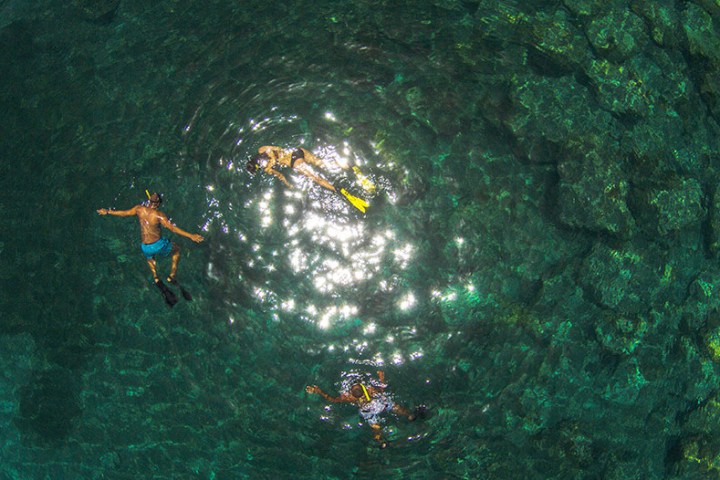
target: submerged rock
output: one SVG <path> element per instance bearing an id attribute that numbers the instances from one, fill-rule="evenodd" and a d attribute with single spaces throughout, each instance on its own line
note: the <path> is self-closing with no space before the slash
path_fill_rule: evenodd
<path id="1" fill-rule="evenodd" d="M 580 150 L 577 159 L 570 158 L 562 160 L 557 169 L 560 175 L 559 198 L 560 220 L 570 226 L 595 231 L 603 231 L 621 236 L 629 236 L 635 228 L 635 222 L 627 204 L 629 189 L 628 182 L 621 166 L 621 161 L 614 157 L 618 155 L 615 150 L 609 150 L 604 156 L 597 150 L 586 152 L 584 158 Z"/>
<path id="2" fill-rule="evenodd" d="M 679 175 L 697 178 L 701 178 L 712 161 L 713 154 L 712 150 L 714 141 L 711 134 L 704 130 L 690 131 L 691 125 L 679 126 L 673 117 L 655 115 L 635 125 L 633 129 L 626 132 L 623 143 L 631 153 L 632 161 L 631 172 L 631 181 L 636 185 L 646 185 L 653 179 L 667 179 Z"/>
<path id="3" fill-rule="evenodd" d="M 607 386 L 602 396 L 611 403 L 627 406 L 635 405 L 643 387 L 649 383 L 644 376 L 636 359 L 631 359 L 626 362 L 621 363 L 610 378 Z"/>
<path id="4" fill-rule="evenodd" d="M 514 76 L 509 94 L 511 107 L 502 117 L 503 125 L 515 138 L 522 152 L 529 160 L 546 163 L 556 163 L 558 153 L 569 144 L 585 143 L 590 136 L 597 138 L 596 144 L 600 145 L 611 142 L 616 135 L 616 126 L 612 117 L 606 112 L 594 107 L 594 102 L 587 88 L 569 76 L 551 78 L 534 76 Z"/>
<path id="5" fill-rule="evenodd" d="M 552 13 L 541 12 L 536 15 L 531 24 L 532 45 L 557 67 L 564 69 L 575 69 L 586 63 L 590 55 L 588 41 L 581 31 L 577 29 L 564 10 L 559 9 Z"/>
<path id="6" fill-rule="evenodd" d="M 653 101 L 652 96 L 652 89 L 647 86 L 644 78 L 650 79 L 654 75 L 658 75 L 659 71 L 647 72 L 639 72 L 635 69 L 613 63 L 607 60 L 593 60 L 587 71 L 596 89 L 598 100 L 603 107 L 614 113 L 631 113 L 642 116 L 650 115 Z"/>
<path id="7" fill-rule="evenodd" d="M 674 0 L 636 0 L 631 3 L 632 10 L 646 21 L 649 27 L 650 35 L 653 41 L 660 46 L 674 48 L 680 46 L 683 39 L 681 22 L 679 14 L 676 8 Z"/>
<path id="8" fill-rule="evenodd" d="M 689 2 L 682 14 L 682 23 L 686 36 L 690 53 L 696 55 L 703 57 L 710 61 L 715 67 L 720 66 L 720 36 L 711 16 L 708 12 L 696 4 Z"/>
<path id="9" fill-rule="evenodd" d="M 673 466 L 677 473 L 679 478 L 717 478 L 720 474 L 720 447 L 716 439 L 720 433 L 720 396 L 714 392 L 710 397 L 692 407 L 683 426 L 684 434 L 677 443 L 673 457 L 674 462 Z M 708 363 L 704 363 L 705 369 L 712 375 L 713 367 Z M 717 364 L 717 359 L 712 363 Z"/>
<path id="10" fill-rule="evenodd" d="M 648 39 L 642 19 L 633 13 L 623 9 L 614 9 L 603 16 L 594 18 L 587 27 L 586 34 L 595 51 L 614 61 L 620 61 L 628 58 L 638 53 Z"/>
<path id="11" fill-rule="evenodd" d="M 707 326 L 708 320 L 713 319 L 716 323 L 719 318 L 715 312 L 720 311 L 720 272 L 713 269 L 700 271 L 691 282 L 688 288 L 688 292 L 687 301 L 683 310 L 683 314 L 686 325 L 693 332 L 698 332 Z"/>
<path id="12" fill-rule="evenodd" d="M 101 23 L 110 23 L 114 18 L 120 3 L 120 0 L 73 0 L 73 5 L 77 8 L 84 19 L 94 22 Z"/>
<path id="13" fill-rule="evenodd" d="M 720 192 L 716 187 L 709 203 L 709 213 L 710 227 L 709 231 L 710 235 L 710 251 L 716 255 L 720 252 Z"/>
<path id="14" fill-rule="evenodd" d="M 672 279 L 673 270 L 671 265 L 665 262 L 662 253 L 651 245 L 625 245 L 621 248 L 614 248 L 598 242 L 584 261 L 579 273 L 579 282 L 599 306 L 624 314 L 637 315 L 650 309 L 652 305 L 665 301 L 667 291 Z"/>
<path id="15" fill-rule="evenodd" d="M 595 331 L 599 341 L 604 347 L 613 353 L 618 354 L 628 355 L 632 354 L 639 345 L 647 333 L 650 325 L 644 315 L 630 316 L 623 315 L 607 314 L 598 321 L 595 326 Z"/>
<path id="16" fill-rule="evenodd" d="M 614 6 L 612 2 L 605 0 L 564 0 L 563 3 L 568 10 L 579 16 L 596 16 L 603 12 L 608 10 Z"/>
<path id="17" fill-rule="evenodd" d="M 635 189 L 632 196 L 633 200 L 632 204 L 635 216 L 641 226 L 651 234 L 666 235 L 673 232 L 692 227 L 700 229 L 700 223 L 705 217 L 706 212 L 703 202 L 703 192 L 702 187 L 696 178 L 674 177 L 663 185 Z"/>
<path id="18" fill-rule="evenodd" d="M 704 97 L 709 108 L 715 118 L 720 118 L 720 65 L 717 68 L 706 72 L 701 76 L 699 88 Z"/>
<path id="19" fill-rule="evenodd" d="M 670 478 L 717 478 L 720 474 L 720 449 L 713 437 L 699 435 L 685 438 L 682 439 L 676 448 L 677 452 L 674 452 L 679 459 L 673 464 L 676 470 L 678 475 Z"/>

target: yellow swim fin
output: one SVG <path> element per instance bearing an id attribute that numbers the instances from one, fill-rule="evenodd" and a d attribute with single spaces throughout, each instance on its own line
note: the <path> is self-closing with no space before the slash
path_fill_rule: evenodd
<path id="1" fill-rule="evenodd" d="M 376 189 L 375 184 L 364 174 L 361 171 L 356 165 L 351 168 L 356 175 L 359 183 L 364 190 L 369 193 L 374 193 Z"/>
<path id="2" fill-rule="evenodd" d="M 366 213 L 366 208 L 370 205 L 366 201 L 358 197 L 352 195 L 343 188 L 340 191 L 341 194 L 347 198 L 347 199 L 352 205 L 363 213 Z"/>

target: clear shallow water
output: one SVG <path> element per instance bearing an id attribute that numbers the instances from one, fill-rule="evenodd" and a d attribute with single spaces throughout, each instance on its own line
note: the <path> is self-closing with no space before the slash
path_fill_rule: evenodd
<path id="1" fill-rule="evenodd" d="M 99 19 L 76 3 L 47 2 L 35 7 L 0 1 L 0 37 L 10 48 L 1 52 L 3 121 L 0 125 L 0 208 L 8 224 L 0 237 L 0 333 L 0 445 L 2 478 L 629 478 L 654 478 L 670 471 L 687 399 L 708 398 L 703 381 L 692 387 L 684 383 L 693 371 L 713 371 L 707 362 L 695 369 L 691 354 L 662 340 L 678 334 L 682 309 L 669 300 L 636 317 L 602 307 L 582 284 L 584 258 L 595 245 L 623 249 L 623 240 L 558 222 L 558 156 L 570 155 L 544 142 L 542 126 L 528 138 L 512 137 L 507 125 L 523 125 L 511 98 L 526 78 L 569 78 L 576 73 L 540 61 L 528 38 L 519 38 L 518 19 L 555 7 L 545 4 L 522 11 L 508 2 L 383 2 L 199 3 L 121 1 L 113 15 Z M 139 250 L 136 220 L 96 216 L 96 207 L 128 208 L 144 199 L 145 188 L 165 194 L 163 208 L 180 227 L 207 237 L 201 246 L 177 238 L 183 249 L 179 278 L 196 298 L 168 310 L 154 288 Z M 352 406 L 331 405 L 303 390 L 312 383 L 335 395 L 357 378 L 366 379 L 383 368 L 395 400 L 407 406 L 429 405 L 431 418 L 413 423 L 390 416 L 385 427 L 391 448 L 380 452 Z M 301 146 L 328 160 L 327 178 L 370 200 L 369 214 L 362 216 L 339 198 L 294 175 L 292 191 L 267 176 L 250 177 L 243 166 L 260 145 Z M 669 260 L 659 277 L 687 278 L 704 260 L 701 252 L 676 261 L 673 252 L 699 252 L 703 241 L 690 234 L 664 248 Z M 370 195 L 339 165 L 358 165 L 378 187 Z M 601 336 L 615 323 L 627 354 Z M 608 254 L 639 264 L 642 254 Z M 579 91 L 588 80 L 577 72 Z"/>

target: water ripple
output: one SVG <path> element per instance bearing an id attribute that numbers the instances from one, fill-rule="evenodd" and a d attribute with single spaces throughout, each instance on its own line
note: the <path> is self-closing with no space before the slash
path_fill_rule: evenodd
<path id="1" fill-rule="evenodd" d="M 411 239 L 403 238 L 390 224 L 372 220 L 374 203 L 393 203 L 397 197 L 396 180 L 385 169 L 392 161 L 392 152 L 383 151 L 375 136 L 376 130 L 366 126 L 367 118 L 380 115 L 367 109 L 384 110 L 382 115 L 393 117 L 392 105 L 368 105 L 357 95 L 358 79 L 337 79 L 333 82 L 296 79 L 279 75 L 262 82 L 242 83 L 234 75 L 206 84 L 201 104 L 190 112 L 184 131 L 190 155 L 206 157 L 206 210 L 203 230 L 212 233 L 213 254 L 207 274 L 224 287 L 226 298 L 238 297 L 240 291 L 248 308 L 264 311 L 273 322 L 297 321 L 317 327 L 317 333 L 342 334 L 349 328 L 360 335 L 341 344 L 330 340 L 321 348 L 374 364 L 393 363 L 397 365 L 422 357 L 419 351 L 403 351 L 389 340 L 398 335 L 377 327 L 378 318 L 368 315 L 366 302 L 375 296 L 395 298 L 393 308 L 399 312 L 412 310 L 416 304 L 415 292 L 398 278 L 415 259 L 417 248 Z M 261 174 L 254 177 L 245 171 L 245 162 L 263 145 L 276 145 L 286 148 L 305 147 L 327 163 L 322 173 L 328 180 L 370 200 L 371 206 L 367 218 L 358 214 L 343 198 L 319 187 L 306 178 L 292 173 L 287 176 L 296 188 L 288 189 L 275 179 Z M 378 188 L 372 195 L 364 190 L 359 178 L 348 169 L 357 165 Z M 277 74 L 288 69 L 277 56 L 265 64 Z M 383 330 L 384 338 L 374 338 L 377 330 Z M 238 303 L 227 299 L 230 308 Z"/>

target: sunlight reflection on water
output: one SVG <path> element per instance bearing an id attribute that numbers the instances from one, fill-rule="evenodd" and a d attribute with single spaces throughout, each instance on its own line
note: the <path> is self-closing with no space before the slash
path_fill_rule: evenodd
<path id="1" fill-rule="evenodd" d="M 396 159 L 375 138 L 366 138 L 335 109 L 307 103 L 310 98 L 319 104 L 329 85 L 273 82 L 267 85 L 248 86 L 235 101 L 224 94 L 216 105 L 206 105 L 195 112 L 183 131 L 209 146 L 206 190 L 207 208 L 202 229 L 217 237 L 218 258 L 208 266 L 208 276 L 232 288 L 245 290 L 256 305 L 243 307 L 266 312 L 273 321 L 302 321 L 317 327 L 317 332 L 330 334 L 329 338 L 313 347 L 342 353 L 352 362 L 375 365 L 392 364 L 399 365 L 423 357 L 423 352 L 415 348 L 404 351 L 401 340 L 416 336 L 412 325 L 384 326 L 376 313 L 367 315 L 367 310 L 385 309 L 383 315 L 394 315 L 383 306 L 388 298 L 392 299 L 388 307 L 408 316 L 418 305 L 417 293 L 400 277 L 416 259 L 415 239 L 403 238 L 389 221 L 372 219 L 374 202 L 379 197 L 393 205 L 398 191 L 384 175 Z M 340 185 L 370 202 L 368 217 L 362 216 L 339 195 L 326 190 L 296 172 L 281 170 L 295 188 L 287 189 L 276 179 L 264 174 L 252 176 L 245 169 L 246 162 L 263 145 L 276 145 L 288 149 L 302 146 L 324 161 L 324 168 L 314 170 L 335 185 Z M 226 124 L 219 126 L 215 108 L 224 115 Z M 227 317 L 236 323 L 238 315 L 230 310 Z M 332 337 L 356 332 L 339 342 Z M 210 88 L 227 89 L 222 84 Z"/>
<path id="2" fill-rule="evenodd" d="M 248 201 L 249 212 L 255 212 L 258 229 L 252 232 L 225 232 L 249 238 L 251 248 L 259 253 L 255 258 L 259 263 L 251 267 L 269 270 L 284 269 L 300 282 L 313 287 L 314 293 L 305 298 L 288 298 L 274 293 L 272 284 L 260 290 L 263 294 L 257 298 L 276 310 L 297 312 L 305 321 L 312 322 L 324 331 L 336 323 L 353 318 L 359 313 L 360 307 L 348 297 L 360 285 L 370 286 L 379 291 L 391 293 L 395 288 L 394 282 L 387 282 L 384 272 L 388 270 L 395 272 L 405 269 L 413 259 L 414 246 L 407 241 L 399 245 L 396 233 L 391 228 L 377 232 L 371 231 L 363 218 L 339 215 L 336 210 L 324 207 L 308 209 L 302 207 L 306 196 L 326 195 L 326 192 L 286 192 L 281 196 L 276 195 L 272 185 L 264 184 L 259 198 Z M 263 254 L 262 238 L 277 233 L 276 225 L 282 225 L 282 259 L 273 251 L 269 257 Z M 415 303 L 414 293 L 408 292 L 398 298 L 398 307 L 408 311 Z M 276 204 L 283 201 L 290 202 L 282 208 L 276 208 Z"/>

